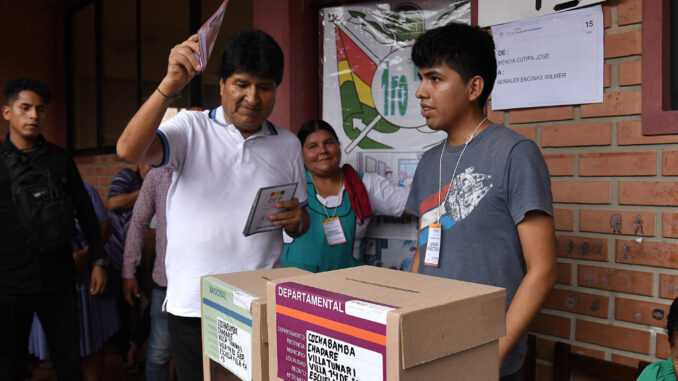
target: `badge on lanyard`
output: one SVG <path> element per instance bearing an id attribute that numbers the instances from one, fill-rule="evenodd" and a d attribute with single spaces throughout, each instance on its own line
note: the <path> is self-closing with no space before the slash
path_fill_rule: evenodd
<path id="1" fill-rule="evenodd" d="M 431 223 L 428 227 L 429 230 L 428 235 L 428 239 L 425 256 L 424 263 L 427 266 L 438 267 L 441 243 L 441 224 L 437 223 Z"/>
<path id="2" fill-rule="evenodd" d="M 347 242 L 339 217 L 334 217 L 322 220 L 322 226 L 329 246 L 334 246 L 342 244 Z"/>

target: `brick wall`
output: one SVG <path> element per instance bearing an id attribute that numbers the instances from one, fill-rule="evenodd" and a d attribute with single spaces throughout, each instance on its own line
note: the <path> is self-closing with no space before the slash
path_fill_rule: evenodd
<path id="1" fill-rule="evenodd" d="M 652 361 L 670 356 L 666 335 L 663 329 L 672 299 L 678 295 L 678 215 L 673 207 L 678 206 L 678 148 L 678 135 L 643 136 L 641 132 L 641 36 L 642 0 L 618 0 L 604 5 L 605 33 L 605 58 L 604 103 L 504 111 L 491 111 L 490 118 L 503 123 L 539 143 L 551 173 L 555 212 L 558 264 L 558 281 L 530 330 L 538 336 L 538 380 L 551 380 L 553 349 L 556 340 L 571 343 L 576 352 L 636 367 L 639 359 Z"/>
<path id="2" fill-rule="evenodd" d="M 105 205 L 108 193 L 108 188 L 116 174 L 122 169 L 126 167 L 131 168 L 136 168 L 136 165 L 129 164 L 121 161 L 115 154 L 108 155 L 76 157 L 75 160 L 83 180 L 91 184 L 99 193 Z"/>

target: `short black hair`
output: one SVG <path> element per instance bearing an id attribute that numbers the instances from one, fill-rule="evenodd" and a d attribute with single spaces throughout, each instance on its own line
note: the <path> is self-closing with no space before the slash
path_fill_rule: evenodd
<path id="1" fill-rule="evenodd" d="M 248 29 L 237 33 L 229 40 L 224 49 L 219 72 L 220 78 L 224 81 L 233 74 L 239 72 L 243 72 L 250 73 L 259 77 L 264 78 L 273 79 L 278 86 L 281 83 L 283 74 L 284 64 L 284 56 L 282 50 L 278 44 L 271 36 L 260 30 L 256 29 Z"/>
<path id="2" fill-rule="evenodd" d="M 672 348 L 673 347 L 674 341 L 674 336 L 678 331 L 678 298 L 675 298 L 671 304 L 669 313 L 667 319 L 667 333 L 669 342 Z"/>
<path id="3" fill-rule="evenodd" d="M 419 37 L 412 48 L 411 57 L 414 64 L 419 67 L 432 67 L 445 63 L 460 75 L 463 81 L 468 82 L 473 76 L 480 75 L 484 81 L 484 88 L 479 98 L 481 108 L 484 106 L 493 88 L 496 77 L 497 67 L 495 52 L 495 47 L 492 36 L 479 28 L 460 23 L 454 22 L 425 32 Z"/>
<path id="4" fill-rule="evenodd" d="M 297 134 L 303 148 L 303 146 L 305 141 L 308 136 L 315 132 L 321 130 L 325 130 L 331 135 L 339 142 L 339 139 L 335 131 L 330 124 L 323 120 L 318 119 L 309 121 L 303 124 Z"/>
<path id="5" fill-rule="evenodd" d="M 43 83 L 37 79 L 20 77 L 9 81 L 5 84 L 4 94 L 6 101 L 6 105 L 10 105 L 18 98 L 21 91 L 29 90 L 34 92 L 40 96 L 44 104 L 47 105 L 51 102 L 51 93 L 48 87 Z"/>

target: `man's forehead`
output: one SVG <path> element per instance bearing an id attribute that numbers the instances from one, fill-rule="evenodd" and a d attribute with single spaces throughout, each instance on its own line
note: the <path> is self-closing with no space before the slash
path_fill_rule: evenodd
<path id="1" fill-rule="evenodd" d="M 228 79 L 235 81 L 237 80 L 244 81 L 260 83 L 270 83 L 275 84 L 275 80 L 272 78 L 262 77 L 250 72 L 244 71 L 235 71 Z"/>

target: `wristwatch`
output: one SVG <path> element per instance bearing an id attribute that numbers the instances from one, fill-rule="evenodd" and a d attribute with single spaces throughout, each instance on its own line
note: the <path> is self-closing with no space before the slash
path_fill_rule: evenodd
<path id="1" fill-rule="evenodd" d="M 103 268 L 107 268 L 108 264 L 108 262 L 107 258 L 103 257 L 101 257 L 93 262 L 93 266 L 100 266 Z"/>

